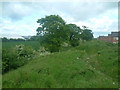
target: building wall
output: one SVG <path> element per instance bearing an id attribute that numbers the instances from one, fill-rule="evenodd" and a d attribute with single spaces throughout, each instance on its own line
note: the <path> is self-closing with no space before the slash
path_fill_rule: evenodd
<path id="1" fill-rule="evenodd" d="M 106 36 L 99 36 L 98 39 L 99 40 L 105 41 L 113 43 L 118 43 L 118 37 Z"/>
<path id="2" fill-rule="evenodd" d="M 113 37 L 112 42 L 114 43 L 118 43 L 118 37 Z"/>

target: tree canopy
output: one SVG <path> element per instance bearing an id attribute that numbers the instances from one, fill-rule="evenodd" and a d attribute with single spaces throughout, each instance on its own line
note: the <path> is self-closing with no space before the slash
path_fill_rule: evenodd
<path id="1" fill-rule="evenodd" d="M 87 40 L 91 40 L 93 38 L 93 34 L 91 30 L 87 29 L 86 25 L 85 27 L 84 25 L 84 29 L 82 29 L 78 26 L 74 24 L 66 24 L 66 22 L 58 15 L 49 15 L 51 16 L 47 16 L 44 18 L 38 19 L 37 23 L 41 24 L 40 25 L 37 29 L 36 32 L 37 30 L 37 36 L 39 36 L 41 38 L 40 41 L 45 48 L 45 49 L 50 51 L 51 52 L 58 52 L 60 49 L 63 43 L 66 42 L 70 44 L 71 46 L 75 46 L 74 47 L 79 45 L 79 41 L 80 39 Z"/>
<path id="2" fill-rule="evenodd" d="M 69 42 L 71 46 L 75 46 L 79 45 L 80 35 L 82 31 L 82 29 L 76 25 L 74 24 L 68 24 L 67 26 L 69 27 L 69 31 L 68 29 L 69 35 Z"/>
<path id="3" fill-rule="evenodd" d="M 40 26 L 37 30 L 38 33 L 36 34 L 42 36 L 43 40 L 40 42 L 43 43 L 44 47 L 50 51 L 52 52 L 59 51 L 60 48 L 63 42 L 67 37 L 65 36 L 67 36 L 65 32 L 66 32 L 65 29 L 64 25 L 65 27 L 65 22 L 60 16 L 56 15 L 49 15 L 51 16 L 47 16 L 44 18 L 38 19 L 37 23 L 40 23 L 41 27 Z"/>
<path id="4" fill-rule="evenodd" d="M 88 27 L 85 26 L 81 34 L 81 38 L 84 40 L 89 41 L 87 40 L 92 40 L 93 39 L 93 35 L 92 30 L 86 28 Z"/>

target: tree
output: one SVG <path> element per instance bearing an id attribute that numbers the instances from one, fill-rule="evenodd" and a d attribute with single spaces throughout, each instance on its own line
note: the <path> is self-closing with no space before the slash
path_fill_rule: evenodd
<path id="1" fill-rule="evenodd" d="M 84 40 L 89 41 L 87 40 L 92 40 L 93 39 L 93 35 L 92 30 L 89 29 L 85 26 L 82 27 L 84 28 L 81 34 L 81 38 Z"/>
<path id="2" fill-rule="evenodd" d="M 60 48 L 64 45 L 62 44 L 66 42 L 68 43 L 72 46 L 74 47 L 79 45 L 79 43 L 80 39 L 87 40 L 91 40 L 93 38 L 93 34 L 91 30 L 87 29 L 87 27 L 85 26 L 82 27 L 85 29 L 82 29 L 76 25 L 74 24 L 66 24 L 64 20 L 58 15 L 49 15 L 51 16 L 47 16 L 44 18 L 38 19 L 37 23 L 41 24 L 40 25 L 37 29 L 36 32 L 37 30 L 37 36 L 40 38 L 39 41 L 45 48 L 45 49 L 50 51 L 51 52 L 56 52 L 60 50 Z"/>
<path id="3" fill-rule="evenodd" d="M 62 43 L 67 39 L 67 35 L 66 31 L 67 32 L 65 28 L 65 22 L 60 16 L 56 15 L 49 15 L 51 16 L 47 16 L 44 18 L 38 19 L 37 23 L 40 23 L 40 27 L 37 27 L 39 28 L 35 31 L 37 31 L 37 35 L 41 37 L 42 38 L 41 41 L 42 45 L 46 48 L 45 49 L 50 51 L 51 52 L 56 52 L 60 50 Z"/>
<path id="4" fill-rule="evenodd" d="M 5 37 L 3 37 L 2 40 L 4 42 L 5 42 L 9 40 Z"/>
<path id="5" fill-rule="evenodd" d="M 82 31 L 82 29 L 76 25 L 74 24 L 68 24 L 69 30 L 69 39 L 70 45 L 74 47 L 79 45 L 80 35 Z"/>

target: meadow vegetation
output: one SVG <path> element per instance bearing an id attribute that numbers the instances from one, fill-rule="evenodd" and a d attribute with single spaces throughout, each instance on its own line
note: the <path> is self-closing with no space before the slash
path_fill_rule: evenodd
<path id="1" fill-rule="evenodd" d="M 18 68 L 19 69 L 12 70 L 8 72 L 3 75 L 3 88 L 117 88 L 118 86 L 118 48 L 117 44 L 115 44 L 94 40 L 91 41 L 83 42 L 78 46 L 76 47 L 70 47 L 72 46 L 62 48 L 60 52 L 50 53 L 35 51 L 37 52 L 34 58 L 31 59 L 28 63 L 23 66 Z M 27 60 L 27 58 L 24 59 Z"/>

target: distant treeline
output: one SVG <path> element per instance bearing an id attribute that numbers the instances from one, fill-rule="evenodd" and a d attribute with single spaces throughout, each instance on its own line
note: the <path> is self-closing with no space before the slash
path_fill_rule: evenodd
<path id="1" fill-rule="evenodd" d="M 10 39 L 6 37 L 1 38 L 2 42 L 15 41 L 37 41 L 38 40 L 38 36 L 30 36 L 32 37 L 28 39 L 16 38 L 18 39 L 14 38 L 10 38 Z"/>

